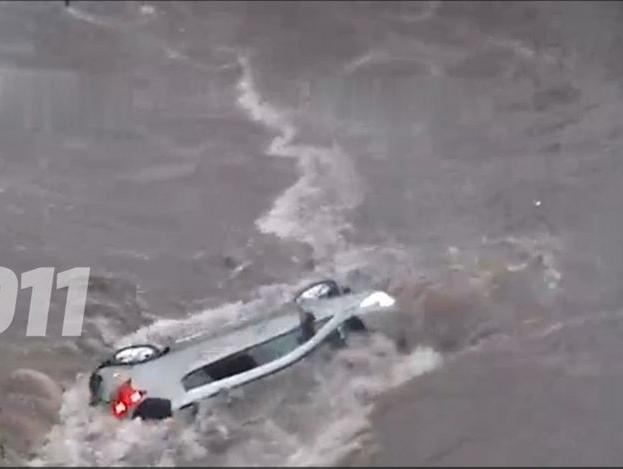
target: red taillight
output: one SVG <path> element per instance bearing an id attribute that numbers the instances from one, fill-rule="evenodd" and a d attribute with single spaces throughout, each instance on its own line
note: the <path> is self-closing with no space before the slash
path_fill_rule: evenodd
<path id="1" fill-rule="evenodd" d="M 124 415 L 127 410 L 127 409 L 126 405 L 122 402 L 118 402 L 113 404 L 113 412 L 116 417 L 120 417 Z"/>
<path id="2" fill-rule="evenodd" d="M 141 401 L 144 395 L 144 392 L 134 389 L 128 381 L 127 383 L 122 384 L 117 391 L 116 398 L 112 402 L 112 412 L 115 417 L 121 418 L 133 407 Z"/>

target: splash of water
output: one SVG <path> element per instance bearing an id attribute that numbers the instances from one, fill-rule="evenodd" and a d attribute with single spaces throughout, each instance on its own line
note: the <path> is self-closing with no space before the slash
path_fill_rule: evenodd
<path id="1" fill-rule="evenodd" d="M 381 336 L 374 335 L 333 356 L 329 361 L 322 353 L 297 367 L 263 381 L 227 401 L 216 399 L 203 404 L 196 420 L 191 423 L 175 420 L 162 422 L 118 421 L 97 409 L 85 408 L 84 403 L 88 393 L 84 376 L 80 380 L 81 386 L 73 387 L 66 395 L 61 414 L 64 425 L 55 428 L 35 465 L 61 464 L 78 465 L 128 465 L 135 464 L 162 465 L 198 463 L 213 465 L 292 465 L 327 464 L 361 450 L 365 435 L 370 425 L 368 416 L 373 398 L 383 391 L 436 368 L 442 364 L 441 356 L 430 349 L 421 348 L 408 355 L 399 355 L 391 342 Z"/>

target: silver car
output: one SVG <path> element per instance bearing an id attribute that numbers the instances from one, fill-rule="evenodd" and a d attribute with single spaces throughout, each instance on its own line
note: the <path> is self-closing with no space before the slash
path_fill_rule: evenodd
<path id="1" fill-rule="evenodd" d="M 169 417 L 178 411 L 188 408 L 195 409 L 198 402 L 278 372 L 293 365 L 324 344 L 339 346 L 347 345 L 346 339 L 349 334 L 377 329 L 384 321 L 384 316 L 395 306 L 395 300 L 385 292 L 376 290 L 353 292 L 339 286 L 334 280 L 323 280 L 307 286 L 295 296 L 292 309 L 289 313 L 271 317 L 263 321 L 260 328 L 244 328 L 228 332 L 216 337 L 195 337 L 167 347 L 145 344 L 137 344 L 117 350 L 94 371 L 90 378 L 91 405 L 107 405 L 113 414 L 120 418 L 160 419 Z M 118 390 L 125 386 L 127 399 L 121 403 Z"/>

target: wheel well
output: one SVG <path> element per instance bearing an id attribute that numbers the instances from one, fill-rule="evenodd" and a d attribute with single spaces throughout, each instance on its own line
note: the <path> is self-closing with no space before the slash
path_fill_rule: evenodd
<path id="1" fill-rule="evenodd" d="M 357 316 L 353 316 L 343 322 L 349 332 L 367 332 L 368 330 L 363 320 Z"/>

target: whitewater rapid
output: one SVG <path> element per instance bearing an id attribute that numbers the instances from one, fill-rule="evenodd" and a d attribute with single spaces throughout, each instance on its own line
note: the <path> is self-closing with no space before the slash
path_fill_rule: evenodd
<path id="1" fill-rule="evenodd" d="M 361 447 L 360 434 L 368 430 L 367 416 L 374 395 L 437 367 L 442 363 L 441 355 L 429 348 L 418 348 L 406 356 L 398 354 L 393 343 L 382 337 L 374 336 L 372 342 L 349 351 L 330 367 L 307 365 L 289 374 L 305 373 L 313 382 L 312 392 L 293 386 L 269 391 L 284 400 L 303 398 L 308 402 L 271 408 L 267 395 L 251 398 L 265 411 L 256 416 L 257 421 L 247 427 L 248 415 L 237 415 L 227 407 L 207 403 L 197 422 L 180 429 L 178 423 L 151 424 L 136 421 L 119 423 L 99 410 L 87 407 L 86 375 L 79 376 L 75 384 L 65 393 L 60 413 L 60 423 L 51 432 L 33 465 L 103 465 L 136 464 L 161 465 L 189 463 L 305 465 L 337 461 Z M 345 216 L 361 201 L 363 189 L 349 156 L 336 145 L 327 148 L 293 143 L 298 132 L 285 111 L 280 111 L 263 100 L 254 83 L 248 58 L 239 56 L 242 74 L 238 84 L 240 108 L 253 120 L 258 121 L 277 134 L 270 144 L 266 155 L 296 159 L 300 172 L 299 179 L 274 201 L 273 207 L 257 221 L 258 230 L 285 240 L 307 243 L 312 246 L 319 273 L 342 275 L 365 269 L 376 259 L 406 257 L 406 252 L 367 246 L 348 246 L 342 233 L 349 228 Z M 182 339 L 198 333 L 213 333 L 221 328 L 236 327 L 261 321 L 262 316 L 287 305 L 294 291 L 309 279 L 300 279 L 292 283 L 261 287 L 250 295 L 254 300 L 226 304 L 214 309 L 196 312 L 184 319 L 162 319 L 114 341 L 116 347 L 146 341 L 160 343 Z M 305 428 L 297 433 L 282 427 L 286 415 Z M 215 439 L 230 449 L 224 452 L 213 449 L 220 444 Z M 236 440 L 231 433 L 247 435 Z M 370 269 L 369 279 L 375 275 Z"/>

